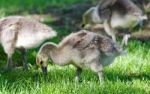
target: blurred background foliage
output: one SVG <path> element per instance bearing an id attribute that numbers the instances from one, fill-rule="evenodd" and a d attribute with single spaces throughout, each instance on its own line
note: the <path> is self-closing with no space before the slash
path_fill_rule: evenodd
<path id="1" fill-rule="evenodd" d="M 41 13 L 45 12 L 45 11 L 50 9 L 51 10 L 50 8 L 55 7 L 62 7 L 60 8 L 66 7 L 71 5 L 76 4 L 80 2 L 81 3 L 89 2 L 90 0 L 1 0 L 0 3 L 0 10 L 1 14 L 0 15 L 3 16 L 11 14 L 17 14 L 15 13 L 19 14 L 26 13 L 24 14 L 29 13 Z M 92 0 L 91 1 L 93 2 Z"/>

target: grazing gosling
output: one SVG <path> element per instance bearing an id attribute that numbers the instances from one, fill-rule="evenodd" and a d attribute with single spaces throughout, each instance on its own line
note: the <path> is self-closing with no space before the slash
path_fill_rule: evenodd
<path id="1" fill-rule="evenodd" d="M 47 70 L 48 60 L 50 59 L 55 64 L 63 66 L 64 65 L 72 64 L 77 68 L 76 73 L 76 78 L 79 82 L 80 78 L 80 75 L 82 71 L 82 68 L 88 68 L 97 73 L 100 81 L 103 81 L 103 66 L 105 66 L 111 64 L 117 56 L 119 56 L 124 52 L 121 47 L 110 39 L 106 37 L 104 37 L 98 34 L 91 32 L 83 30 L 79 31 L 81 32 L 73 33 L 69 35 L 61 41 L 58 45 L 50 42 L 44 44 L 40 49 L 37 55 L 36 60 L 37 65 L 41 67 L 44 74 L 47 74 Z"/>
<path id="2" fill-rule="evenodd" d="M 86 11 L 83 15 L 82 27 L 87 28 L 92 28 L 96 25 L 99 24 L 103 24 L 103 26 L 107 34 L 112 37 L 113 41 L 116 42 L 116 38 L 115 33 L 116 30 L 121 28 L 125 29 L 129 29 L 129 30 L 136 26 L 138 24 L 140 24 L 142 26 L 143 21 L 148 19 L 146 15 L 143 15 L 143 11 L 131 1 L 129 0 L 101 0 L 99 5 L 98 5 L 95 7 L 93 7 Z M 125 35 L 122 42 L 123 46 L 124 44 L 127 45 L 128 37 L 129 39 L 130 35 Z"/>
<path id="3" fill-rule="evenodd" d="M 9 70 L 12 69 L 13 62 L 12 61 L 12 55 L 14 54 L 15 50 L 15 49 L 19 49 L 21 52 L 23 56 L 23 61 L 25 70 L 26 69 L 28 69 L 27 65 L 26 50 L 32 48 L 34 48 L 38 46 L 47 39 L 49 39 L 56 36 L 57 34 L 52 28 L 45 25 L 37 21 L 20 16 L 11 16 L 4 18 L 0 20 L 0 42 L 4 50 L 7 55 L 7 68 L 5 69 Z"/>

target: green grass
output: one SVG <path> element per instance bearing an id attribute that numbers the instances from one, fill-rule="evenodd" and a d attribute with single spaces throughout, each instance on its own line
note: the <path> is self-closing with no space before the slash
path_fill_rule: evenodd
<path id="1" fill-rule="evenodd" d="M 41 73 L 41 69 L 37 70 L 33 67 L 28 71 L 23 71 L 21 67 L 11 72 L 5 73 L 1 72 L 0 75 L 0 93 L 5 94 L 9 93 L 13 94 L 14 93 L 21 94 L 25 94 L 29 93 L 34 94 L 83 94 L 149 94 L 150 92 L 150 86 L 149 88 L 150 82 L 150 62 L 149 64 L 150 58 L 150 49 L 149 51 L 150 44 L 149 42 L 145 43 L 143 43 L 136 41 L 130 41 L 128 48 L 128 53 L 126 56 L 118 57 L 113 64 L 104 68 L 104 72 L 105 80 L 104 84 L 100 84 L 98 79 L 97 74 L 89 70 L 84 70 L 81 76 L 82 82 L 78 83 L 74 81 L 75 72 L 75 68 L 74 67 L 70 65 L 70 66 L 61 67 L 56 65 L 53 65 L 49 64 L 48 71 L 49 71 L 48 75 L 48 79 L 45 81 Z M 30 60 L 30 62 L 35 62 Z"/>
<path id="2" fill-rule="evenodd" d="M 10 72 L 4 72 L 0 69 L 0 94 L 150 94 L 150 43 L 148 42 L 143 43 L 138 41 L 130 41 L 128 46 L 127 48 L 128 54 L 124 56 L 120 57 L 117 58 L 112 65 L 108 66 L 104 68 L 104 74 L 105 78 L 104 80 L 104 84 L 100 84 L 98 78 L 97 74 L 89 70 L 84 70 L 81 76 L 82 82 L 78 83 L 74 81 L 75 73 L 75 67 L 71 66 L 66 66 L 62 67 L 55 65 L 53 65 L 49 64 L 48 71 L 48 77 L 46 81 L 44 79 L 40 69 L 36 70 L 35 65 L 35 56 L 38 49 L 33 49 L 29 50 L 28 62 L 32 64 L 30 71 L 23 71 L 22 68 L 17 68 L 14 70 Z M 45 9 L 50 6 L 57 7 L 64 7 L 70 5 L 72 5 L 78 3 L 83 3 L 89 0 L 0 0 L 0 17 L 2 17 L 13 14 L 13 15 L 18 14 L 26 13 L 28 14 L 28 16 L 31 11 L 37 11 L 42 14 Z M 49 40 L 58 43 L 62 38 L 72 32 L 67 29 L 69 28 L 64 28 L 63 30 L 59 28 L 55 28 L 58 32 L 58 36 L 56 38 Z M 6 63 L 6 56 L 2 48 L 0 48 L 0 66 L 1 67 L 3 67 Z M 20 53 L 15 53 L 14 57 L 13 58 L 17 65 L 21 65 Z"/>

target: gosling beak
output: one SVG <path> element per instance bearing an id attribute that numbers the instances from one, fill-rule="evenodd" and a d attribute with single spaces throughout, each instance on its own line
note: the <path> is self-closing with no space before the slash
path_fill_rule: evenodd
<path id="1" fill-rule="evenodd" d="M 42 66 L 41 69 L 42 67 L 42 71 L 45 76 L 47 75 L 47 67 Z"/>

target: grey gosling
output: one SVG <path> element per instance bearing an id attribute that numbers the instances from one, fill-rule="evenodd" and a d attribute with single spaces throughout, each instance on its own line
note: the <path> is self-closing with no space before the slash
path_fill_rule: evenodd
<path id="1" fill-rule="evenodd" d="M 37 21 L 20 16 L 11 16 L 4 18 L 0 20 L 0 42 L 4 50 L 7 55 L 7 65 L 6 69 L 8 70 L 12 69 L 13 64 L 12 57 L 13 53 L 14 55 L 15 49 L 19 49 L 21 52 L 23 56 L 23 60 L 24 68 L 27 69 L 28 69 L 27 63 L 26 52 L 27 49 L 34 48 L 38 46 L 47 39 L 49 39 L 55 37 L 57 34 L 52 28 L 45 25 Z"/>
<path id="2" fill-rule="evenodd" d="M 103 81 L 103 67 L 112 63 L 117 56 L 119 56 L 124 53 L 123 49 L 116 43 L 112 41 L 112 39 L 107 38 L 109 37 L 104 37 L 98 34 L 84 30 L 82 30 L 76 33 L 73 33 L 64 38 L 59 44 L 51 43 L 53 42 L 48 42 L 42 45 L 37 55 L 36 60 L 37 65 L 41 67 L 44 74 L 47 74 L 47 68 L 49 59 L 50 60 L 55 64 L 62 66 L 72 64 L 77 68 L 76 73 L 76 78 L 78 82 L 80 79 L 80 75 L 82 71 L 82 69 L 90 69 L 98 74 L 100 82 L 101 81 Z"/>

